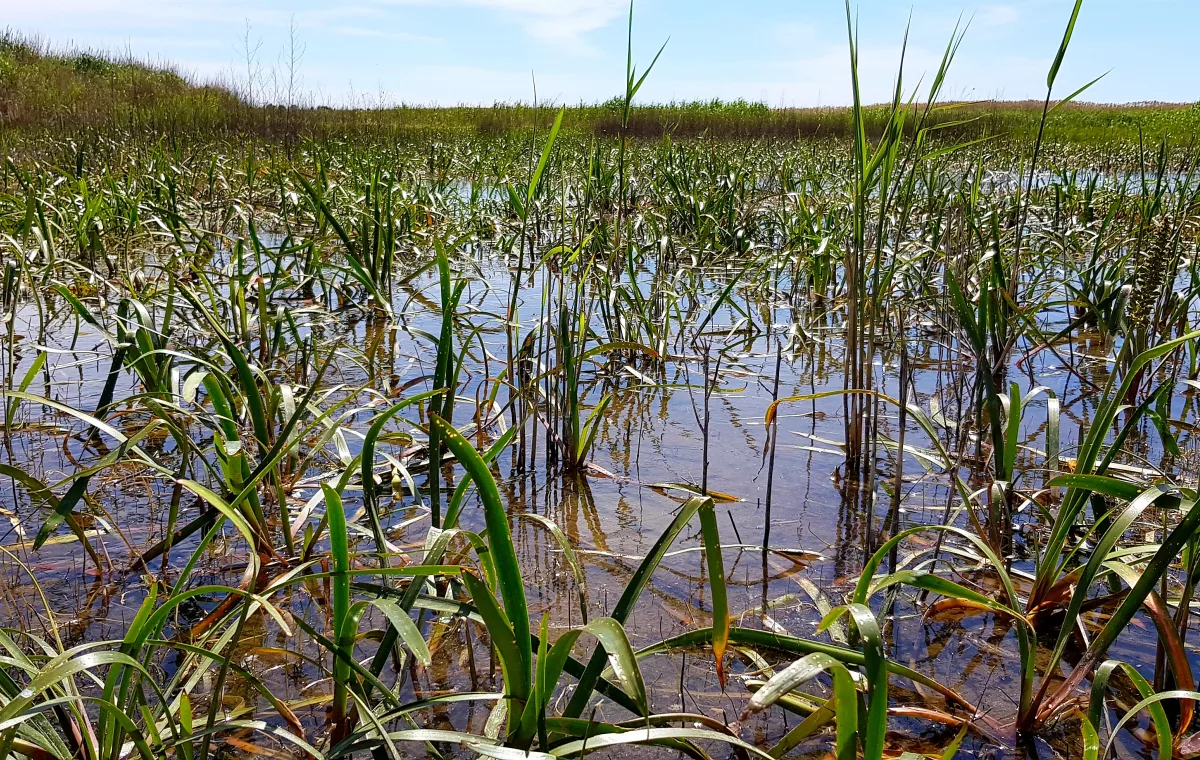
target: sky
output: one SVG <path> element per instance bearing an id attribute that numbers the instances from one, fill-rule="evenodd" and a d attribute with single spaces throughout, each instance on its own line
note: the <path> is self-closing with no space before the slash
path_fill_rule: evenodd
<path id="1" fill-rule="evenodd" d="M 195 79 L 245 81 L 246 28 L 261 71 L 256 89 L 270 98 L 288 48 L 289 25 L 303 48 L 300 89 L 318 104 L 459 104 L 533 100 L 535 88 L 540 102 L 599 102 L 623 92 L 628 0 L 110 0 L 0 0 L 0 25 L 39 36 L 53 46 L 126 52 L 153 62 L 170 62 Z M 666 49 L 638 96 L 640 102 L 745 98 L 775 106 L 845 106 L 851 98 L 844 0 L 635 0 L 634 61 L 646 65 L 665 40 Z M 912 88 L 931 77 L 957 23 L 968 27 L 942 96 L 957 99 L 1044 98 L 1046 74 L 1059 45 L 1074 0 L 855 0 L 864 99 L 872 103 L 890 99 L 906 25 L 912 17 L 905 68 L 905 83 Z M 1200 0 L 1085 0 L 1055 91 L 1062 96 L 1102 74 L 1106 75 L 1080 99 L 1098 102 L 1200 101 Z"/>

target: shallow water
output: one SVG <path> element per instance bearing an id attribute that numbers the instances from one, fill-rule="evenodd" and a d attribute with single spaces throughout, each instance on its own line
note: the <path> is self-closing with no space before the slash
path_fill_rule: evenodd
<path id="1" fill-rule="evenodd" d="M 821 616 L 808 589 L 815 587 L 836 604 L 852 586 L 864 559 L 868 507 L 874 510 L 876 537 L 889 506 L 893 456 L 885 442 L 897 438 L 896 409 L 880 406 L 879 482 L 874 505 L 842 477 L 843 402 L 837 396 L 782 405 L 768 513 L 765 414 L 773 399 L 842 389 L 840 327 L 821 318 L 807 325 L 808 338 L 779 354 L 779 385 L 774 389 L 778 341 L 798 315 L 783 299 L 756 304 L 764 321 L 750 332 L 728 308 L 709 325 L 712 345 L 727 345 L 710 405 L 708 489 L 733 497 L 718 507 L 733 612 L 751 611 L 739 623 L 809 637 Z M 702 355 L 689 348 L 671 357 L 649 385 L 646 363 L 634 359 L 608 362 L 585 372 L 591 404 L 604 392 L 614 393 L 586 473 L 562 474 L 545 461 L 546 435 L 535 421 L 527 426 L 528 457 L 521 463 L 515 447 L 498 457 L 500 489 L 513 514 L 540 513 L 562 528 L 586 563 L 588 616 L 609 612 L 637 562 L 667 526 L 676 508 L 701 481 Z M 45 516 L 14 483 L 0 502 L 13 523 L 4 536 L 7 626 L 36 625 L 37 593 L 45 593 L 67 645 L 122 637 L 147 592 L 150 575 L 97 568 L 67 532 L 35 554 L 21 540 L 17 525 L 30 539 Z M 288 302 L 303 332 L 339 354 L 324 381 L 326 386 L 427 389 L 435 352 L 420 332 L 437 332 L 437 280 L 427 274 L 396 292 L 396 325 Z M 934 676 L 998 717 L 1014 711 L 1016 667 L 1011 630 L 978 617 L 923 624 L 920 611 L 901 599 L 889 631 L 893 657 Z M 37 345 L 37 314 L 28 307 L 17 314 L 18 379 L 42 348 L 51 354 L 30 390 L 79 410 L 95 409 L 112 354 L 101 332 L 61 310 L 47 327 L 44 346 Z M 171 487 L 131 465 L 108 471 L 90 489 L 97 548 L 119 569 L 164 534 Z M 628 627 L 635 645 L 691 630 L 708 622 L 707 582 L 696 530 L 690 528 L 658 573 Z M 736 678 L 722 694 L 708 654 L 698 651 L 653 657 L 643 665 L 656 711 L 695 711 L 732 722 L 749 694 Z M 464 368 L 456 423 L 466 424 L 506 351 L 503 328 L 492 315 L 504 313 L 510 271 L 491 256 L 475 260 L 481 276 L 468 288 L 460 312 L 483 328 Z M 8 440 L 8 462 L 52 484 L 105 452 L 68 433 L 82 428 L 78 420 L 26 400 L 17 416 L 25 425 Z M 512 524 L 535 620 L 546 612 L 553 630 L 582 622 L 571 570 L 545 529 L 518 519 Z M 1090 412 L 1089 395 L 1059 361 L 1069 353 L 1080 375 L 1102 383 L 1110 347 L 1084 340 L 1011 368 L 1009 376 L 1029 391 L 1029 373 L 1063 400 L 1063 451 L 1068 453 Z M 327 692 L 321 672 L 287 653 L 317 651 L 301 637 L 285 637 L 273 622 L 255 616 L 239 646 L 280 697 L 293 701 Z M 408 698 L 490 688 L 487 648 L 476 643 L 469 653 L 459 625 L 434 636 L 435 665 L 412 673 L 404 688 Z M 951 376 L 964 370 L 961 355 L 940 342 L 931 322 L 905 325 L 914 376 L 912 403 L 953 420 L 957 402 Z M 941 523 L 950 493 L 942 470 L 911 454 L 905 458 L 900 526 Z M 407 492 L 387 510 L 390 540 L 419 558 L 428 524 L 420 499 Z M 232 533 L 205 553 L 196 582 L 236 583 L 247 557 Z M 295 511 L 317 492 L 317 482 L 338 466 L 331 446 L 325 459 L 290 496 Z M 524 333 L 538 320 L 543 271 L 525 283 L 520 319 Z M 481 731 L 489 710 L 478 705 L 446 708 L 445 724 Z M 1045 409 L 1042 402 L 1025 414 L 1025 447 L 1044 449 Z M 897 396 L 898 356 L 888 350 L 874 374 L 880 391 Z M 196 536 L 177 545 L 168 568 L 152 561 L 152 573 L 168 583 L 196 544 Z M 309 594 L 295 593 L 289 611 L 321 628 L 324 614 Z M 232 683 L 224 697 L 228 709 L 261 701 L 256 693 Z M 216 603 L 215 598 L 183 609 L 176 630 L 183 631 Z M 913 746 L 945 744 L 951 734 L 921 725 Z M 1135 637 L 1122 640 L 1119 655 L 1151 667 Z M 744 734 L 776 734 L 780 715 L 744 727 Z M 482 518 L 472 501 L 461 518 L 463 528 L 482 529 Z M 137 382 L 125 372 L 118 383 L 117 399 L 138 393 Z M 141 423 L 118 408 L 109 422 L 132 431 Z M 922 704 L 924 697 L 897 684 L 898 702 Z M 909 424 L 907 445 L 928 448 L 920 430 Z M 315 706 L 300 718 L 323 726 L 324 708 Z M 181 522 L 197 514 L 200 505 L 185 497 Z M 622 719 L 620 709 L 600 706 L 596 718 Z M 346 451 L 356 453 L 362 438 L 346 435 Z M 370 412 L 347 427 L 364 433 Z M 18 565 L 18 557 L 38 580 L 35 588 Z M 353 516 L 359 492 L 351 490 L 346 499 Z M 988 755 L 986 743 L 974 739 L 971 751 Z M 160 452 L 164 463 L 172 458 L 169 439 Z M 760 550 L 769 529 L 769 554 Z"/>
<path id="2" fill-rule="evenodd" d="M 771 486 L 766 415 L 773 399 L 841 391 L 845 386 L 841 305 L 818 302 L 779 273 L 773 282 L 746 282 L 708 321 L 699 340 L 662 346 L 661 364 L 624 351 L 584 370 L 585 410 L 611 395 L 587 469 L 571 474 L 547 459 L 547 427 L 535 419 L 525 425 L 525 443 L 502 451 L 493 470 L 509 512 L 535 624 L 545 613 L 552 636 L 584 619 L 577 584 L 559 546 L 543 527 L 518 515 L 541 514 L 561 528 L 585 563 L 589 618 L 610 613 L 635 568 L 706 474 L 709 492 L 729 496 L 716 506 L 735 623 L 828 641 L 815 630 L 825 604 L 839 604 L 857 581 L 870 539 L 877 543 L 892 505 L 899 420 L 895 406 L 880 402 L 873 489 L 861 488 L 844 477 L 844 403 L 839 395 L 781 404 Z M 154 583 L 175 583 L 199 538 L 191 535 L 143 571 L 126 567 L 165 534 L 173 488 L 171 480 L 126 462 L 94 478 L 87 495 L 93 544 L 106 559 L 100 568 L 64 528 L 37 553 L 28 544 L 48 514 L 18 483 L 0 492 L 4 587 L 0 624 L 44 632 L 50 624 L 41 613 L 43 592 L 65 645 L 121 639 Z M 320 361 L 333 357 L 321 386 L 331 392 L 322 405 L 350 396 L 360 408 L 289 493 L 291 515 L 300 513 L 359 448 L 373 416 L 394 401 L 431 388 L 440 311 L 437 276 L 428 272 L 395 287 L 395 322 L 366 317 L 349 298 L 297 290 L 270 303 L 295 319 L 298 339 L 311 340 L 317 357 L 306 367 L 273 368 L 272 382 L 304 384 Z M 963 694 L 999 723 L 1012 720 L 1019 676 L 1013 630 L 994 618 L 936 615 L 904 593 L 886 623 L 889 655 Z M 881 330 L 873 383 L 884 395 L 899 396 L 901 335 L 913 373 L 910 402 L 931 417 L 953 452 L 954 430 L 967 414 L 972 362 L 952 338 L 947 304 L 920 303 L 909 320 Z M 97 408 L 113 352 L 102 331 L 77 319 L 61 298 L 47 292 L 47 325 L 39 337 L 40 313 L 26 300 L 16 314 L 14 385 L 43 349 L 49 358 L 28 390 L 87 413 Z M 467 342 L 454 423 L 468 430 L 506 361 L 504 319 L 513 269 L 491 246 L 466 245 L 453 264 L 469 283 L 460 306 L 456 347 Z M 1093 415 L 1097 391 L 1112 367 L 1113 343 L 1079 330 L 1050 349 L 1020 344 L 1006 375 L 1026 393 L 1044 385 L 1062 402 L 1062 455 L 1067 458 Z M 300 657 L 328 657 L 306 634 L 286 635 L 273 620 L 254 614 L 237 645 L 242 661 L 290 703 L 313 736 L 323 734 L 330 683 L 324 670 Z M 691 525 L 672 549 L 626 626 L 636 647 L 708 625 L 712 600 L 697 526 Z M 707 647 L 653 656 L 642 663 L 655 712 L 690 711 L 733 723 L 745 704 L 754 663 L 732 657 L 730 680 L 722 691 Z M 435 654 L 432 668 L 407 665 L 399 686 L 403 700 L 501 688 L 489 647 L 457 619 L 424 614 L 420 622 Z M 79 418 L 24 400 L 3 461 L 52 484 L 94 463 L 114 445 L 85 439 Z M 899 527 L 969 522 L 928 439 L 909 419 L 899 499 Z M 421 448 L 395 439 L 379 447 L 413 472 L 389 500 L 389 474 L 377 455 L 388 538 L 410 560 L 422 559 L 430 522 Z M 737 256 L 706 249 L 671 260 L 689 276 L 683 307 L 701 312 L 742 268 Z M 1023 415 L 1018 469 L 1026 471 L 1023 491 L 1043 487 L 1048 395 L 1043 391 Z M 237 585 L 249 558 L 238 534 L 229 528 L 203 555 L 190 584 Z M 892 718 L 889 748 L 941 751 L 955 731 L 919 718 Z M 518 341 L 539 325 L 544 293 L 557 287 L 550 267 L 541 267 L 522 281 Z M 1110 653 L 1151 674 L 1154 664 L 1154 625 L 1139 617 Z M 328 590 L 316 581 L 294 589 L 279 608 L 324 632 Z M 422 726 L 483 732 L 491 702 L 431 709 Z M 282 722 L 262 696 L 232 674 L 222 694 L 226 709 Z M 202 358 L 216 352 L 211 334 L 180 310 L 170 347 Z M 120 402 L 141 392 L 135 376 L 122 371 L 109 424 L 132 434 L 148 419 Z M 740 726 L 742 737 L 768 745 L 799 719 L 774 711 Z M 972 489 L 987 488 L 987 443 L 967 442 L 959 472 Z M 357 485 L 345 495 L 361 563 L 370 565 L 373 548 Z M 498 187 L 453 180 L 439 190 L 458 202 L 505 203 Z M 1128 446 L 1133 464 L 1152 468 L 1168 459 L 1148 424 Z M 182 635 L 218 606 L 219 594 L 183 605 L 167 633 Z M 225 300 L 231 299 L 232 253 L 224 247 L 203 263 Z M 1013 570 L 1031 571 L 1031 513 L 1019 514 Z M 1012 738 L 971 735 L 961 756 L 1003 757 Z M 792 214 L 768 170 L 745 186 L 768 197 L 760 205 Z M 1065 327 L 1071 318 L 1057 295 L 1035 316 L 1046 335 Z M 894 705 L 938 705 L 938 700 L 900 679 L 891 680 Z M 164 434 L 142 444 L 165 467 L 179 462 L 174 440 Z M 709 403 L 708 467 L 702 462 L 705 359 L 717 378 Z M 644 250 L 636 278 L 647 293 L 677 271 L 658 272 Z M 1066 273 L 1028 272 L 1022 286 L 1033 301 Z M 1168 402 L 1168 418 L 1195 420 L 1195 395 L 1181 391 Z M 998 169 L 986 175 L 982 192 L 999 196 L 1014 189 L 1014 174 Z M 1077 728 L 1052 728 L 1044 755 L 1072 748 Z M 387 430 L 422 440 L 417 409 Z M 472 494 L 459 524 L 477 532 L 485 523 Z M 143 270 L 152 282 L 161 276 L 159 250 L 141 251 Z M 767 244 L 783 246 L 784 226 L 759 218 Z M 594 717 L 616 721 L 630 716 L 601 699 Z M 184 495 L 180 525 L 201 513 L 201 500 Z M 193 424 L 196 443 L 213 458 L 212 431 Z M 679 199 L 662 205 L 676 223 L 693 210 Z M 1147 513 L 1136 538 L 1154 542 L 1156 514 Z M 922 534 L 898 556 L 902 563 L 934 541 Z M 1183 456 L 1195 458 L 1191 427 L 1178 430 Z M 924 244 L 933 223 L 928 218 L 911 230 L 912 242 Z M 1122 749 L 1151 756 L 1148 745 L 1126 736 Z M 845 204 L 836 176 L 829 179 L 835 212 Z M 287 237 L 259 231 L 259 241 L 276 250 Z M 1141 177 L 1124 173 L 1099 184 L 1107 190 Z M 963 570 L 970 582 L 994 593 L 989 577 Z M 494 424 L 472 440 L 487 446 L 503 427 Z M 1034 187 L 1053 190 L 1056 174 L 1039 172 Z M 464 476 L 460 467 L 446 466 L 443 475 L 451 487 Z M 827 736 L 801 748 L 822 757 Z M 184 360 L 179 387 L 197 365 Z M 372 655 L 374 642 L 363 640 L 358 655 Z M 214 686 L 206 680 L 193 694 L 203 698 Z M 178 665 L 169 657 L 159 665 L 168 675 Z M 101 309 L 110 330 L 114 303 Z M 243 276 L 273 277 L 270 267 Z M 1027 232 L 1045 222 L 1036 211 Z M 698 187 L 714 177 L 692 176 Z"/>

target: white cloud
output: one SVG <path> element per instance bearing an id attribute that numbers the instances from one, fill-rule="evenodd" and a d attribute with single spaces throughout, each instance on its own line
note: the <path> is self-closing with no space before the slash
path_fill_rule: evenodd
<path id="1" fill-rule="evenodd" d="M 577 42 L 582 34 L 604 27 L 621 15 L 626 5 L 622 0 L 473 0 L 501 11 L 525 16 L 524 27 L 533 36 L 554 42 Z"/>
<path id="2" fill-rule="evenodd" d="M 375 28 L 347 25 L 337 25 L 324 28 L 330 33 L 342 36 L 392 40 L 406 42 L 438 43 L 445 41 L 441 38 L 400 32 L 387 31 Z"/>
<path id="3" fill-rule="evenodd" d="M 439 7 L 479 8 L 508 16 L 530 35 L 541 40 L 565 46 L 583 46 L 583 34 L 605 27 L 623 14 L 628 7 L 627 0 L 382 0 L 394 4 Z"/>

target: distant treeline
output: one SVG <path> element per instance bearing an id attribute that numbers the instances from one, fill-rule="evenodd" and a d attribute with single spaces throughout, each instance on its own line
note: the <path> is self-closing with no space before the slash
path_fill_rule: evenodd
<path id="1" fill-rule="evenodd" d="M 365 134 L 464 134 L 497 135 L 550 126 L 556 109 L 519 103 L 453 107 L 397 106 L 332 108 L 299 102 L 292 105 L 260 104 L 237 84 L 198 83 L 170 67 L 101 52 L 60 52 L 38 40 L 6 31 L 0 34 L 0 126 L 66 130 L 114 128 L 180 132 L 238 131 L 277 139 Z M 634 106 L 627 131 L 634 138 L 692 137 L 793 139 L 849 136 L 853 115 L 847 108 L 773 108 L 759 102 L 711 101 Z M 1170 139 L 1175 142 L 1190 141 L 1200 130 L 1200 105 L 1160 103 L 1117 105 L 1071 103 L 1059 110 L 1053 118 L 1051 139 L 1087 143 Z M 940 135 L 957 140 L 994 136 L 1031 137 L 1036 130 L 1042 107 L 1040 102 L 987 101 L 941 105 L 930 114 L 930 122 L 943 125 Z M 578 135 L 615 136 L 621 132 L 621 102 L 615 99 L 606 103 L 570 105 L 563 128 Z M 868 109 L 868 130 L 882 131 L 887 108 Z M 924 107 L 914 104 L 913 125 Z"/>

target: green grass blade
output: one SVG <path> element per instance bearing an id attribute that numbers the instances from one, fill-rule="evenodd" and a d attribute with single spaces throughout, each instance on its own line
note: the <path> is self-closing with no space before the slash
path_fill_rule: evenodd
<path id="1" fill-rule="evenodd" d="M 1074 29 L 1076 23 L 1083 4 L 1083 0 L 1076 0 L 1062 40 L 1059 47 L 1054 60 L 1048 72 L 1047 79 L 1047 89 L 1053 88 L 1054 84 L 1068 48 Z"/>
<path id="2" fill-rule="evenodd" d="M 36 377 L 37 372 L 44 366 L 48 356 L 46 352 L 42 351 L 37 356 L 22 378 L 18 386 L 18 391 L 23 393 L 26 392 Z M 5 428 L 11 430 L 18 407 L 21 401 L 20 396 L 12 399 L 7 411 L 5 421 Z"/>
<path id="3" fill-rule="evenodd" d="M 647 554 L 633 575 L 609 616 L 624 626 L 636 603 L 643 595 L 652 575 L 670 546 L 695 514 L 706 503 L 711 503 L 710 499 L 703 497 L 693 497 L 681 507 L 675 517 Z M 579 718 L 590 699 L 604 667 L 605 654 L 597 650 L 589 661 L 564 712 L 564 718 Z"/>
<path id="4" fill-rule="evenodd" d="M 532 678 L 530 668 L 530 654 L 526 651 L 531 644 L 527 636 L 523 645 L 516 637 L 509 618 L 497 603 L 491 591 L 484 582 L 470 573 L 466 573 L 461 577 L 476 608 L 483 619 L 492 643 L 500 658 L 505 684 L 506 697 L 512 701 L 508 709 L 509 730 L 514 733 L 532 690 Z"/>
<path id="5" fill-rule="evenodd" d="M 554 145 L 563 121 L 565 113 L 565 105 L 559 111 L 550 132 L 537 165 L 531 177 L 527 192 L 524 208 L 530 207 L 540 187 L 543 174 L 547 165 Z"/>
<path id="6" fill-rule="evenodd" d="M 705 550 L 712 599 L 713 631 L 712 647 L 716 663 L 716 671 L 720 685 L 724 690 L 726 678 L 724 660 L 728 643 L 730 623 L 727 586 L 719 533 L 713 501 L 709 499 L 701 507 L 699 511 L 702 539 Z"/>
<path id="7" fill-rule="evenodd" d="M 354 636 L 343 637 L 342 624 L 350 618 L 351 599 L 349 574 L 351 567 L 348 539 L 348 531 L 342 499 L 338 491 L 324 482 L 322 488 L 325 498 L 332 561 L 331 566 L 332 605 L 331 624 L 334 630 L 331 637 L 335 644 L 333 681 L 334 689 L 331 711 L 331 740 L 336 741 L 343 738 L 348 729 L 347 719 L 349 681 L 351 677 L 348 661 L 353 660 Z"/>
<path id="8" fill-rule="evenodd" d="M 515 675 L 525 695 L 529 694 L 532 678 L 532 653 L 530 634 L 529 613 L 523 579 L 511 534 L 508 517 L 492 474 L 483 458 L 467 440 L 447 422 L 435 414 L 430 415 L 430 428 L 438 430 L 439 435 L 473 480 L 483 506 L 489 546 L 494 560 L 503 603 L 521 656 L 521 670 Z"/>
<path id="9" fill-rule="evenodd" d="M 649 714 L 649 699 L 637 659 L 623 626 L 613 618 L 605 617 L 592 620 L 583 627 L 584 631 L 596 637 L 608 657 L 611 666 L 619 683 L 636 704 L 641 715 L 646 718 Z"/>

